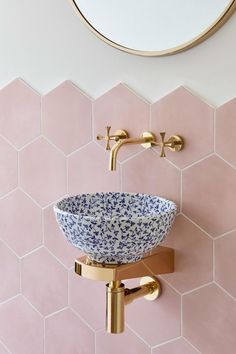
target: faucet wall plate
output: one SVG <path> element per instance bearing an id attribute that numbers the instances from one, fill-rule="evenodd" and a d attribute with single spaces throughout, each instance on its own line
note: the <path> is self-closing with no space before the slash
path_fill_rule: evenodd
<path id="1" fill-rule="evenodd" d="M 142 277 L 140 281 L 140 285 L 142 286 L 148 283 L 150 283 L 152 288 L 152 291 L 146 295 L 145 294 L 144 299 L 148 300 L 149 301 L 153 301 L 160 297 L 162 290 L 161 284 L 160 283 L 157 277 L 152 276 L 154 277 L 145 276 L 147 277 Z"/>

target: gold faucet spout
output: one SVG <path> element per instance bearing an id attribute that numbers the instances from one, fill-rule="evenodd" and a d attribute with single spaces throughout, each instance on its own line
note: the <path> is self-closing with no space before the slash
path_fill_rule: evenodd
<path id="1" fill-rule="evenodd" d="M 151 143 L 156 140 L 155 139 L 154 136 L 150 133 L 143 133 L 143 135 L 141 137 L 137 138 L 127 138 L 119 140 L 112 148 L 110 152 L 109 166 L 109 170 L 111 171 L 115 171 L 116 170 L 116 166 L 117 156 L 118 152 L 123 145 L 130 144 L 148 144 L 148 147 L 151 147 Z"/>

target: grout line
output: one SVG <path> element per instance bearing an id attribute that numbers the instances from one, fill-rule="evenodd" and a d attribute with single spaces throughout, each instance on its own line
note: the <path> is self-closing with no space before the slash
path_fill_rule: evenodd
<path id="1" fill-rule="evenodd" d="M 200 286 L 190 290 L 183 293 L 182 296 L 188 295 L 196 291 L 206 287 L 213 284 L 214 282 L 215 281 L 211 281 L 209 282 L 204 284 Z"/>
<path id="2" fill-rule="evenodd" d="M 26 257 L 36 252 L 41 249 L 45 248 L 45 247 L 43 244 L 39 246 L 30 251 L 22 256 L 19 257 L 20 260 L 22 260 Z"/>
<path id="3" fill-rule="evenodd" d="M 64 156 L 66 159 L 67 155 L 63 150 L 62 150 L 58 147 L 48 138 L 47 137 L 46 135 L 42 135 L 42 137 L 46 142 L 57 150 L 57 152 Z"/>
<path id="4" fill-rule="evenodd" d="M 207 236 L 212 240 L 214 240 L 214 237 L 212 236 L 208 233 L 195 222 L 191 219 L 183 212 L 180 213 L 190 222 L 194 225 Z"/>
<path id="5" fill-rule="evenodd" d="M 0 344 L 1 344 L 8 354 L 14 354 L 11 352 L 10 351 L 4 343 L 4 341 L 3 343 L 0 339 Z"/>
<path id="6" fill-rule="evenodd" d="M 228 165 L 234 169 L 235 170 L 236 170 L 236 166 L 232 164 L 228 161 L 223 158 L 222 156 L 217 153 L 215 153 L 216 156 L 223 161 Z"/>
<path id="7" fill-rule="evenodd" d="M 44 316 L 45 320 L 46 320 L 52 317 L 53 316 L 58 314 L 70 308 L 68 307 L 70 306 L 66 306 L 62 308 L 49 314 Z"/>
<path id="8" fill-rule="evenodd" d="M 149 105 L 149 113 L 148 128 L 151 133 L 152 123 L 152 109 L 151 111 L 152 106 L 150 102 Z"/>
<path id="9" fill-rule="evenodd" d="M 151 349 L 152 348 L 150 344 L 149 343 L 145 341 L 145 339 L 140 336 L 135 330 L 126 323 L 125 322 L 125 326 L 128 328 L 129 328 L 130 331 L 134 333 L 132 334 L 134 334 L 145 344 Z"/>
<path id="10" fill-rule="evenodd" d="M 140 94 L 138 93 L 132 88 L 127 84 L 123 82 L 120 82 L 119 84 L 113 87 L 114 88 L 119 85 L 121 85 L 128 89 L 132 94 L 138 98 L 138 99 L 147 104 L 151 104 L 150 105 L 152 104 L 145 98 Z M 111 90 L 107 91 L 108 92 Z"/>
<path id="11" fill-rule="evenodd" d="M 15 192 L 20 188 L 16 187 L 15 188 L 11 190 L 5 194 L 0 197 L 0 201 L 6 198 Z"/>
<path id="12" fill-rule="evenodd" d="M 86 321 L 73 307 L 69 307 L 70 309 L 74 314 L 75 315 L 88 327 L 90 328 L 93 333 L 97 333 L 96 332 L 92 326 L 87 322 Z"/>
<path id="13" fill-rule="evenodd" d="M 10 144 L 10 147 L 17 151 L 18 151 L 17 147 L 6 137 L 0 133 L 0 138 L 5 141 L 9 146 Z"/>
<path id="14" fill-rule="evenodd" d="M 16 252 L 4 239 L 0 238 L 1 241 L 4 245 L 6 247 L 18 258 L 16 259 L 20 259 L 20 257 Z"/>
<path id="15" fill-rule="evenodd" d="M 214 238 L 214 240 L 216 240 L 220 239 L 225 236 L 230 235 L 232 233 L 236 232 L 236 229 L 234 229 L 229 231 L 228 231 Z"/>
<path id="16" fill-rule="evenodd" d="M 214 110 L 213 123 L 213 150 L 215 154 L 216 152 L 216 109 Z"/>
<path id="17" fill-rule="evenodd" d="M 153 349 L 158 348 L 163 346 L 169 343 L 175 342 L 177 340 L 181 339 L 181 336 L 177 336 L 179 337 L 175 337 L 163 342 L 156 345 L 151 348 Z"/>
<path id="18" fill-rule="evenodd" d="M 46 250 L 47 251 L 50 253 L 53 258 L 61 264 L 66 271 L 68 271 L 68 269 L 64 263 L 63 265 L 63 262 L 53 253 L 52 252 L 47 246 L 43 246 Z"/>
<path id="19" fill-rule="evenodd" d="M 182 213 L 183 207 L 183 174 L 181 169 L 180 174 L 180 213 Z"/>
<path id="20" fill-rule="evenodd" d="M 138 156 L 148 150 L 146 149 L 142 149 L 144 150 L 141 150 L 133 154 L 119 163 L 123 164 L 122 165 L 134 158 Z"/>
<path id="21" fill-rule="evenodd" d="M 182 337 L 183 335 L 183 295 L 181 295 L 181 297 L 180 302 L 181 300 L 180 307 L 180 312 L 181 310 L 180 315 L 180 333 Z"/>
<path id="22" fill-rule="evenodd" d="M 19 293 L 9 298 L 8 299 L 1 302 L 0 303 L 1 306 L 8 303 L 9 302 L 10 302 L 23 294 Z"/>
<path id="23" fill-rule="evenodd" d="M 40 134 L 38 135 L 19 148 L 20 149 L 14 148 L 19 152 L 21 152 L 30 145 L 34 143 L 38 140 L 44 137 L 42 134 Z"/>
<path id="24" fill-rule="evenodd" d="M 185 171 L 199 163 L 202 162 L 210 157 L 214 156 L 215 154 L 216 153 L 212 152 L 208 154 L 202 158 L 197 160 L 198 161 L 194 161 L 192 164 L 188 165 L 181 170 L 184 171 Z"/>
<path id="25" fill-rule="evenodd" d="M 215 260 L 216 262 L 215 251 L 215 240 L 213 240 L 213 257 L 212 261 L 213 271 L 212 275 L 213 277 L 213 281 L 215 281 L 216 272 L 215 265 L 216 267 L 216 263 Z"/>
<path id="26" fill-rule="evenodd" d="M 41 94 L 40 99 L 40 134 L 43 135 L 43 97 Z"/>
<path id="27" fill-rule="evenodd" d="M 164 274 L 162 275 L 158 275 L 159 278 L 165 283 L 174 291 L 180 296 L 182 296 L 182 293 L 171 284 L 165 276 L 165 275 L 169 275 L 168 274 Z"/>
<path id="28" fill-rule="evenodd" d="M 43 353 L 45 354 L 46 352 L 46 317 L 44 317 L 43 320 L 43 334 L 44 332 L 43 339 Z"/>
<path id="29" fill-rule="evenodd" d="M 20 191 L 28 197 L 35 205 L 41 209 L 42 209 L 42 206 L 34 199 L 33 198 L 29 193 L 28 195 L 28 192 L 24 190 L 21 186 L 18 186 L 18 190 Z"/>
<path id="30" fill-rule="evenodd" d="M 212 282 L 217 286 L 226 294 L 232 299 L 235 301 L 236 301 L 236 298 L 232 295 L 224 288 L 217 282 L 215 281 Z"/>
<path id="31" fill-rule="evenodd" d="M 43 319 L 44 317 L 40 312 L 29 300 L 23 293 L 21 295 L 25 300 L 31 307 L 33 309 L 37 312 L 39 316 Z"/>
<path id="32" fill-rule="evenodd" d="M 202 354 L 189 340 L 184 337 L 182 338 L 194 349 L 200 354 Z"/>
<path id="33" fill-rule="evenodd" d="M 70 153 L 64 156 L 67 158 L 67 159 L 71 157 L 77 153 L 78 152 L 84 149 L 92 143 L 93 143 L 93 140 L 90 140 L 90 141 L 86 143 Z"/>

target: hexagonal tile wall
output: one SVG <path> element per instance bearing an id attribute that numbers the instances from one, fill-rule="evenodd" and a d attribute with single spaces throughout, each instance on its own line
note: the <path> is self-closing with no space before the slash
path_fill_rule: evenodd
<path id="1" fill-rule="evenodd" d="M 217 286 L 213 284 L 204 287 L 183 297 L 183 335 L 201 352 L 205 354 L 211 354 L 234 353 L 236 344 L 235 330 L 236 326 L 236 310 L 235 301 Z"/>
<path id="2" fill-rule="evenodd" d="M 40 134 L 41 96 L 36 92 L 21 79 L 16 79 L 6 86 L 0 91 L 0 133 L 8 139 L 12 144 L 18 148 L 22 147 Z"/>
<path id="3" fill-rule="evenodd" d="M 232 232 L 232 233 L 225 236 L 215 241 L 215 281 L 219 284 L 233 296 L 234 296 L 236 300 L 236 286 L 235 275 L 234 271 L 236 268 L 236 232 Z"/>
<path id="4" fill-rule="evenodd" d="M 164 276 L 167 281 L 179 291 L 182 293 L 193 289 L 203 285 L 213 280 L 213 241 L 197 227 L 183 216 L 179 214 L 175 221 L 173 227 L 164 244 L 165 246 L 175 248 L 175 272 Z"/>
<path id="5" fill-rule="evenodd" d="M 21 191 L 17 190 L 0 200 L 0 230 L 2 239 L 21 257 L 25 254 L 42 245 L 43 238 L 42 219 L 42 212 L 35 202 Z"/>
<path id="6" fill-rule="evenodd" d="M 0 274 L 1 283 L 0 292 L 0 303 L 16 295 L 20 292 L 20 264 L 18 259 L 14 253 L 2 242 L 0 240 L 0 257 L 1 261 Z"/>
<path id="7" fill-rule="evenodd" d="M 183 212 L 213 237 L 218 236 L 224 233 L 232 230 L 236 228 L 236 221 L 234 208 L 231 206 L 235 204 L 236 186 L 236 171 L 219 158 L 215 156 L 212 156 L 204 160 L 187 169 L 183 173 Z"/>
<path id="8" fill-rule="evenodd" d="M 151 110 L 151 130 L 154 132 L 167 132 L 166 136 L 168 139 L 171 135 L 175 135 L 177 134 L 183 136 L 185 143 L 185 149 L 179 154 L 174 154 L 168 151 L 166 152 L 168 159 L 181 168 L 182 168 L 202 158 L 212 152 L 213 152 L 213 136 L 214 128 L 213 124 L 214 120 L 214 109 L 204 102 L 199 98 L 183 87 L 179 87 L 168 95 L 153 104 Z"/>
<path id="9" fill-rule="evenodd" d="M 34 354 L 42 354 L 44 349 L 44 333 L 43 326 L 44 328 L 43 319 L 41 315 L 27 302 L 23 296 L 19 296 L 7 302 L 6 302 L 0 306 L 0 339 L 7 347 L 10 351 L 10 353 L 19 354 L 32 354 L 32 347 Z"/>
<path id="10" fill-rule="evenodd" d="M 148 150 L 143 152 L 122 164 L 122 191 L 135 192 L 158 195 L 172 200 L 178 204 L 180 203 L 180 172 L 166 160 L 162 158 L 160 158 L 156 152 L 152 150 Z"/>
<path id="11" fill-rule="evenodd" d="M 39 138 L 25 148 L 20 152 L 19 165 L 20 184 L 22 188 L 36 200 L 41 206 L 45 206 L 55 200 L 63 196 L 66 192 L 66 162 L 63 155 L 43 138 Z"/>
<path id="12" fill-rule="evenodd" d="M 68 242 L 57 224 L 52 205 L 43 210 L 44 212 L 44 243 L 47 248 L 68 268 L 72 267 L 74 264 L 74 260 L 79 257 L 82 256 L 82 252 L 77 248 L 73 246 Z"/>
<path id="13" fill-rule="evenodd" d="M 68 274 L 65 268 L 45 249 L 42 248 L 26 256 L 22 259 L 21 274 L 22 292 L 25 296 L 35 307 L 42 315 L 48 315 L 65 307 L 68 305 Z"/>
<path id="14" fill-rule="evenodd" d="M 136 354 L 151 354 L 149 346 L 140 338 L 128 328 L 126 328 L 125 332 L 116 336 L 117 335 L 111 335 L 107 333 L 103 330 L 96 333 L 96 354 L 118 354 L 122 353 L 127 354 L 125 353 Z"/>
<path id="15" fill-rule="evenodd" d="M 66 354 L 114 354 L 122 352 L 129 354 L 233 354 L 235 347 L 236 308 L 235 304 L 236 292 L 234 276 L 235 260 L 236 221 L 234 209 L 236 192 L 235 127 L 235 99 L 218 108 L 214 127 L 214 109 L 184 88 L 179 88 L 152 105 L 151 128 L 149 126 L 151 105 L 121 83 L 93 101 L 71 82 L 64 82 L 42 98 L 42 114 L 40 110 L 41 97 L 21 80 L 15 80 L 0 91 L 0 257 L 1 261 L 0 314 L 0 353 L 25 354 Z M 156 194 L 173 200 L 178 204 L 180 212 L 164 245 L 175 248 L 175 273 L 161 277 L 163 288 L 162 297 L 153 303 L 142 299 L 134 302 L 126 307 L 126 330 L 122 335 L 112 336 L 105 332 L 105 284 L 80 277 L 73 272 L 74 259 L 82 254 L 66 241 L 55 220 L 52 206 L 59 199 L 69 194 L 103 191 L 121 191 Z M 97 133 L 104 134 L 106 125 L 112 125 L 112 132 L 119 128 L 127 129 L 131 136 L 139 136 L 142 132 L 150 129 L 156 134 L 163 130 L 167 131 L 167 138 L 173 134 L 182 134 L 186 142 L 184 150 L 178 154 L 167 151 L 167 159 L 159 158 L 159 149 L 144 150 L 139 146 L 124 146 L 119 152 L 116 172 L 108 172 L 109 152 L 104 150 L 104 142 L 95 142 Z M 129 287 L 137 286 L 138 278 L 124 283 Z M 214 153 L 213 128 L 216 128 Z M 39 124 L 42 117 L 42 132 Z"/>
<path id="16" fill-rule="evenodd" d="M 74 269 L 71 269 L 69 273 L 69 303 L 70 307 L 76 311 L 94 330 L 99 330 L 104 328 L 105 324 L 105 314 L 106 310 L 105 305 L 105 283 L 98 281 L 93 281 L 79 276 L 75 274 Z"/>
<path id="17" fill-rule="evenodd" d="M 236 166 L 236 112 L 235 114 L 236 108 L 236 98 L 235 98 L 220 107 L 216 110 L 216 152 L 225 159 L 229 162 Z"/>
<path id="18" fill-rule="evenodd" d="M 150 347 L 154 346 L 180 336 L 181 332 L 181 298 L 179 294 L 164 281 L 162 279 L 162 296 L 156 301 L 150 302 L 144 299 L 140 299 L 128 305 L 125 310 L 126 312 L 126 322 L 136 333 L 148 343 Z M 128 287 L 137 286 L 138 281 L 136 278 L 135 280 L 127 282 Z"/>
<path id="19" fill-rule="evenodd" d="M 108 166 L 109 168 L 109 154 L 94 143 L 91 143 L 70 156 L 68 160 L 68 190 L 70 194 L 87 193 L 103 192 L 114 191 L 119 191 L 120 182 L 119 175 L 119 166 L 117 166 L 117 171 L 110 172 Z"/>
<path id="20" fill-rule="evenodd" d="M 89 142 L 92 138 L 92 131 L 91 127 L 92 119 L 92 104 L 89 98 L 84 94 L 74 85 L 70 81 L 66 81 L 60 85 L 42 98 L 42 128 L 44 135 L 66 154 L 70 153 Z"/>
<path id="21" fill-rule="evenodd" d="M 18 179 L 18 159 L 16 150 L 11 146 L 2 138 L 0 136 L 0 157 L 1 155 L 0 162 L 0 197 L 17 187 Z"/>
<path id="22" fill-rule="evenodd" d="M 161 345 L 152 350 L 152 354 L 199 354 L 199 351 L 192 347 L 185 339 L 181 338 L 174 340 L 166 344 Z"/>
<path id="23" fill-rule="evenodd" d="M 125 129 L 132 137 L 139 137 L 141 134 L 149 129 L 149 114 L 150 104 L 133 92 L 126 86 L 121 83 L 103 95 L 95 100 L 93 109 L 94 113 L 94 131 L 96 135 L 99 133 L 104 136 L 106 126 L 111 126 L 111 134 L 114 134 L 117 129 Z M 126 148 L 121 149 L 119 153 L 118 160 L 121 161 L 131 156 L 135 153 L 143 149 L 137 145 L 131 145 Z M 100 143 L 104 146 L 104 141 Z"/>
<path id="24" fill-rule="evenodd" d="M 47 354 L 65 353 L 72 354 L 76 353 L 87 354 L 95 354 L 94 332 L 77 316 L 69 309 L 66 309 L 47 318 L 45 322 L 45 349 Z"/>

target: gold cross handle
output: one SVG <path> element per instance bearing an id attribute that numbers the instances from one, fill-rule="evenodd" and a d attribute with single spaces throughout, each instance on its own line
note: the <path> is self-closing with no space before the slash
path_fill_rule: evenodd
<path id="1" fill-rule="evenodd" d="M 97 140 L 105 140 L 106 142 L 105 150 L 111 150 L 110 145 L 110 141 L 114 141 L 116 142 L 120 140 L 120 139 L 124 139 L 128 137 L 128 135 L 126 131 L 124 130 L 120 130 L 116 131 L 114 135 L 110 135 L 111 126 L 107 126 L 105 127 L 106 131 L 106 135 L 104 136 L 103 136 L 99 134 L 97 136 Z"/>
<path id="2" fill-rule="evenodd" d="M 160 153 L 160 157 L 165 157 L 165 147 L 168 147 L 171 151 L 176 152 L 177 152 L 183 149 L 184 143 L 183 138 L 178 135 L 171 136 L 166 142 L 165 139 L 165 132 L 160 132 L 161 140 L 160 142 L 152 142 L 152 145 L 159 146 L 161 149 Z"/>

